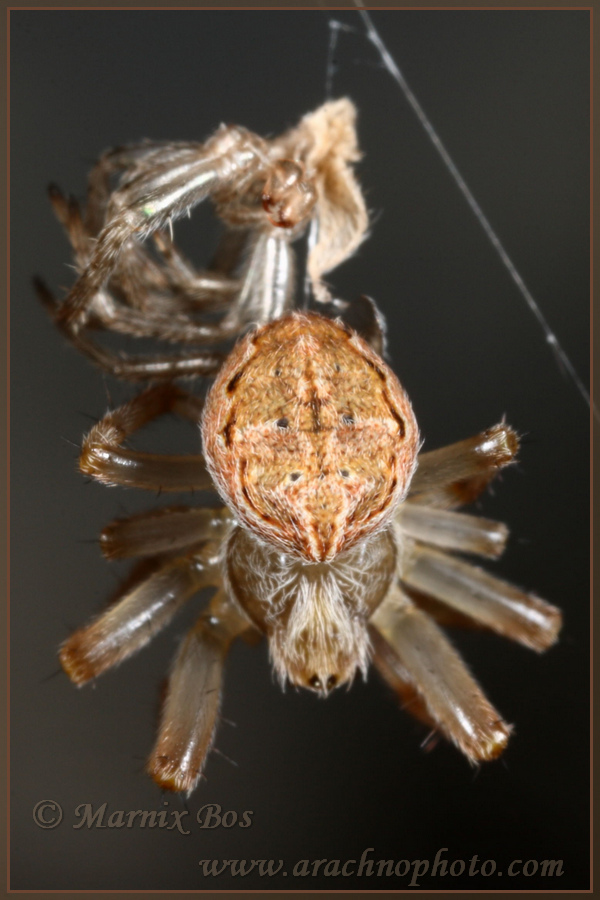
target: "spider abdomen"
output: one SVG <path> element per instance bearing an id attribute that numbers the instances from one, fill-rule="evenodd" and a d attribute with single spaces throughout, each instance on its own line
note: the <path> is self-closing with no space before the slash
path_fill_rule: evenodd
<path id="1" fill-rule="evenodd" d="M 310 562 L 329 561 L 387 523 L 397 503 L 406 493 L 414 468 L 418 446 L 418 429 L 408 398 L 390 369 L 357 334 L 340 324 L 315 314 L 295 313 L 251 332 L 238 344 L 218 376 L 208 396 L 203 421 L 203 444 L 208 467 L 222 495 L 243 523 L 269 542 Z"/>

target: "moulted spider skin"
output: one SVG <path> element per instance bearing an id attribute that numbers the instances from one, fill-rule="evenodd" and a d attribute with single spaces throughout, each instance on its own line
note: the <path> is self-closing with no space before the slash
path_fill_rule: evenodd
<path id="1" fill-rule="evenodd" d="M 166 507 L 111 522 L 99 540 L 105 557 L 140 560 L 120 599 L 63 643 L 59 655 L 64 670 L 79 687 L 133 654 L 151 640 L 192 596 L 208 586 L 215 592 L 181 645 L 170 674 L 156 742 L 146 769 L 162 788 L 190 792 L 197 785 L 214 738 L 226 655 L 234 639 L 266 636 L 276 676 L 322 695 L 366 672 L 371 661 L 410 712 L 453 743 L 473 762 L 498 757 L 512 731 L 486 697 L 438 625 L 472 623 L 542 652 L 555 642 L 562 622 L 558 609 L 486 572 L 460 556 L 500 557 L 508 535 L 505 525 L 455 511 L 478 497 L 500 470 L 515 461 L 519 438 L 504 422 L 458 444 L 422 453 L 416 420 L 404 390 L 384 359 L 384 319 L 366 296 L 351 304 L 333 298 L 322 276 L 350 255 L 364 237 L 369 221 L 352 166 L 358 158 L 354 106 L 346 99 L 325 104 L 277 140 L 265 140 L 240 128 L 223 126 L 203 144 L 142 144 L 107 152 L 91 172 L 86 213 L 53 188 L 50 199 L 73 244 L 78 279 L 62 304 L 38 281 L 38 292 L 65 335 L 100 366 L 121 378 L 155 383 L 107 415 L 84 437 L 80 470 L 105 484 L 174 492 L 215 488 L 225 505 Z M 199 273 L 174 246 L 170 222 L 207 197 L 227 228 L 211 268 Z M 124 445 L 139 428 L 165 413 L 177 413 L 202 429 L 203 454 L 172 457 L 141 452 Z M 93 342 L 87 332 L 93 328 L 206 346 L 178 355 L 127 358 Z M 296 310 L 293 241 L 308 233 L 307 275 L 315 310 Z M 217 375 L 206 397 L 182 389 L 178 378 Z M 230 353 L 213 346 L 238 337 Z"/>
<path id="2" fill-rule="evenodd" d="M 233 338 L 251 324 L 268 322 L 294 307 L 295 255 L 292 243 L 311 227 L 307 267 L 314 298 L 322 304 L 332 299 L 321 277 L 354 252 L 365 236 L 369 217 L 351 165 L 359 159 L 355 128 L 356 109 L 347 98 L 327 103 L 277 139 L 268 141 L 242 128 L 222 125 L 205 143 L 146 142 L 105 152 L 89 176 L 87 208 L 83 216 L 75 200 L 65 198 L 55 186 L 49 190 L 52 204 L 73 245 L 78 278 L 65 300 L 58 305 L 44 284 L 37 281 L 38 292 L 66 337 L 97 364 L 118 377 L 134 381 L 166 379 L 215 374 L 224 360 L 223 353 L 205 350 L 155 357 L 124 357 L 92 341 L 87 332 L 93 327 L 185 344 L 209 344 Z M 225 230 L 210 271 L 198 272 L 169 239 L 173 222 L 210 197 Z M 228 309 L 219 322 L 207 321 L 204 313 Z M 141 242 L 152 235 L 152 246 Z"/>

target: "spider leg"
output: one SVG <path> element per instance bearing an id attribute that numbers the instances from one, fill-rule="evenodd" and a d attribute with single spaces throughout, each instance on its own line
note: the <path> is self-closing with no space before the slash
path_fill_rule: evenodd
<path id="1" fill-rule="evenodd" d="M 285 233 L 273 229 L 252 234 L 248 240 L 244 252 L 245 259 L 240 272 L 240 288 L 238 296 L 223 322 L 223 326 L 238 330 L 249 324 L 261 325 L 278 318 L 291 309 L 293 305 L 295 282 L 295 254 Z"/>
<path id="2" fill-rule="evenodd" d="M 113 275 L 113 280 L 118 281 L 122 292 L 132 304 L 142 308 L 150 292 L 167 291 L 168 282 L 157 264 L 144 250 L 142 246 L 133 241 L 129 241 L 123 251 L 119 262 Z M 84 219 L 78 202 L 72 197 L 65 197 L 55 185 L 51 185 L 48 192 L 56 216 L 66 232 L 75 253 L 75 267 L 80 275 L 88 265 L 95 242 L 94 234 Z M 102 298 L 106 304 L 106 292 L 99 292 L 91 303 L 98 317 L 102 316 Z M 59 305 L 55 303 L 53 315 L 58 311 Z"/>
<path id="3" fill-rule="evenodd" d="M 126 518 L 115 520 L 104 528 L 100 537 L 100 543 L 103 554 L 109 559 L 151 556 L 183 549 L 199 542 L 209 540 L 221 540 L 234 518 L 226 507 L 215 509 L 179 507 L 152 510 Z"/>
<path id="4" fill-rule="evenodd" d="M 341 316 L 346 324 L 355 330 L 375 351 L 381 358 L 386 356 L 386 336 L 387 328 L 385 318 L 372 298 L 362 294 L 360 297 L 350 302 L 334 298 L 330 304 L 331 314 Z"/>
<path id="5" fill-rule="evenodd" d="M 221 367 L 225 359 L 225 353 L 206 350 L 193 353 L 130 356 L 119 354 L 101 346 L 80 332 L 63 323 L 57 322 L 59 329 L 65 338 L 77 349 L 102 369 L 117 378 L 133 382 L 152 381 L 170 381 L 177 378 L 194 378 L 215 374 Z M 34 286 L 39 299 L 55 320 L 59 304 L 41 279 L 35 277 Z"/>
<path id="6" fill-rule="evenodd" d="M 153 356 L 138 356 L 132 357 L 117 354 L 80 335 L 66 334 L 75 347 L 105 371 L 120 379 L 134 382 L 149 381 L 170 381 L 177 378 L 194 378 L 213 375 L 219 370 L 225 359 L 225 353 L 209 351 L 195 353 L 169 354 Z"/>
<path id="7" fill-rule="evenodd" d="M 198 272 L 176 246 L 171 238 L 159 231 L 152 234 L 155 259 L 148 249 L 148 244 L 143 245 L 133 238 L 127 241 L 122 251 L 120 260 L 107 284 L 118 300 L 108 299 L 105 291 L 99 292 L 90 305 L 91 311 L 107 328 L 138 336 L 151 336 L 174 341 L 209 341 L 226 339 L 231 336 L 231 330 L 218 324 L 201 324 L 189 315 L 218 310 L 229 305 L 239 291 L 239 282 L 219 272 Z"/>
<path id="8" fill-rule="evenodd" d="M 156 312 L 150 305 L 151 298 L 146 297 L 147 309 L 136 308 L 120 303 L 104 290 L 97 293 L 90 305 L 90 311 L 103 327 L 112 331 L 137 337 L 153 338 L 174 343 L 213 343 L 233 338 L 240 329 L 236 321 L 204 324 L 198 323 L 188 316 L 179 314 L 175 311 L 163 310 Z M 79 331 L 67 325 L 75 340 Z"/>
<path id="9" fill-rule="evenodd" d="M 215 553 L 213 545 L 208 545 L 186 557 L 169 560 L 98 617 L 89 625 L 73 633 L 60 649 L 60 662 L 65 672 L 76 685 L 80 686 L 128 658 L 143 647 L 168 624 L 181 606 L 195 593 L 207 586 L 220 584 L 220 572 L 214 561 Z"/>
<path id="10" fill-rule="evenodd" d="M 168 290 L 169 284 L 154 261 L 135 243 L 130 241 L 113 276 L 128 300 L 132 300 L 135 308 L 119 303 L 106 290 L 98 291 L 90 303 L 90 311 L 96 321 L 106 328 L 122 333 L 144 337 L 154 337 L 169 341 L 216 341 L 230 336 L 235 332 L 230 328 L 224 328 L 219 325 L 198 325 L 187 316 L 173 314 L 174 301 L 163 294 L 163 310 L 155 311 L 151 291 Z M 79 206 L 73 198 L 67 198 L 53 185 L 49 190 L 51 201 L 57 217 L 67 232 L 75 253 L 75 263 L 80 272 L 84 270 L 89 260 L 92 241 L 85 228 Z M 222 291 L 223 282 L 232 284 L 225 279 L 215 278 L 207 282 L 213 290 L 213 297 Z M 82 342 L 78 342 L 78 329 L 66 324 L 63 328 L 70 339 L 83 349 Z M 60 318 L 60 306 L 50 296 L 46 304 L 54 318 Z M 45 286 L 38 282 L 38 294 L 50 295 Z"/>
<path id="11" fill-rule="evenodd" d="M 80 460 L 80 470 L 105 484 L 135 487 L 151 490 L 182 491 L 212 488 L 212 483 L 202 455 L 175 456 L 159 455 L 126 449 L 121 446 L 123 441 L 148 422 L 165 413 L 178 411 L 178 404 L 185 403 L 185 415 L 189 413 L 193 398 L 172 383 L 152 387 L 107 415 L 93 427 L 84 440 Z M 195 400 L 198 418 L 201 407 L 200 401 Z"/>
<path id="12" fill-rule="evenodd" d="M 88 179 L 88 186 L 85 223 L 87 231 L 92 235 L 97 235 L 102 228 L 106 220 L 106 212 L 113 189 L 111 181 L 117 174 L 129 170 L 137 171 L 142 164 L 147 164 L 151 158 L 159 159 L 162 151 L 172 146 L 172 142 L 144 141 L 139 144 L 122 146 L 111 149 L 102 154 L 90 172 Z M 198 145 L 189 143 L 190 148 Z"/>
<path id="13" fill-rule="evenodd" d="M 408 498 L 420 504 L 441 507 L 450 507 L 472 502 L 485 488 L 498 472 L 502 468 L 514 461 L 519 445 L 517 434 L 503 422 L 473 437 L 437 450 L 419 454 L 418 465 L 410 487 Z"/>
<path id="14" fill-rule="evenodd" d="M 146 298 L 148 291 L 167 290 L 168 283 L 158 264 L 144 250 L 142 246 L 130 240 L 124 248 L 114 274 L 118 277 L 124 292 L 129 294 L 129 299 L 134 302 L 138 294 Z M 64 196 L 58 187 L 51 185 L 48 192 L 56 217 L 63 226 L 75 253 L 75 266 L 80 275 L 89 263 L 96 240 L 83 218 L 80 206 L 75 198 Z"/>
<path id="15" fill-rule="evenodd" d="M 225 303 L 230 302 L 239 290 L 239 281 L 219 271 L 198 272 L 193 265 L 176 246 L 174 242 L 161 232 L 155 232 L 153 238 L 155 247 L 160 257 L 164 273 L 173 294 L 168 300 L 174 307 L 188 311 L 193 311 L 206 308 L 218 308 Z"/>
<path id="16" fill-rule="evenodd" d="M 251 626 L 249 622 L 228 599 L 222 589 L 213 598 L 207 611 L 203 613 L 184 640 L 174 661 L 162 710 L 157 741 L 148 761 L 147 771 L 162 789 L 191 792 L 199 780 L 206 756 L 212 745 L 220 705 L 223 665 L 232 640 Z"/>
<path id="17" fill-rule="evenodd" d="M 215 306 L 230 301 L 239 286 L 237 282 L 219 273 L 198 273 L 170 240 L 158 231 L 153 236 L 159 260 L 154 259 L 141 244 L 132 239 L 126 243 L 111 279 L 111 286 L 131 305 L 139 309 L 160 312 L 196 311 L 205 306 Z M 84 221 L 79 204 L 74 198 L 66 196 L 53 184 L 49 189 L 49 196 L 57 218 L 63 226 L 75 252 L 75 263 L 80 274 L 88 264 L 95 241 L 86 216 Z M 98 296 L 106 295 L 103 291 Z"/>
<path id="18" fill-rule="evenodd" d="M 395 584 L 371 619 L 371 635 L 380 671 L 404 700 L 413 698 L 414 712 L 437 728 L 473 762 L 497 758 L 506 746 L 511 730 L 486 698 L 457 653 L 440 630 L 428 616 L 417 608 Z"/>
<path id="19" fill-rule="evenodd" d="M 373 663 L 382 678 L 392 689 L 401 701 L 401 708 L 407 711 L 415 718 L 430 728 L 437 729 L 437 723 L 428 711 L 425 701 L 405 672 L 392 648 L 383 637 L 377 628 L 370 624 L 369 629 L 369 635 L 373 653 Z"/>
<path id="20" fill-rule="evenodd" d="M 84 225 L 79 204 L 74 197 L 66 197 L 55 184 L 51 184 L 48 189 L 48 195 L 56 217 L 65 230 L 75 254 L 75 266 L 80 273 L 87 263 L 93 242 L 93 238 L 89 233 Z"/>
<path id="21" fill-rule="evenodd" d="M 484 518 L 432 507 L 424 506 L 418 503 L 407 501 L 399 506 L 395 518 L 404 533 L 425 543 L 430 544 L 449 550 L 480 555 L 497 559 L 503 553 L 508 535 L 508 529 L 504 524 Z"/>
<path id="22" fill-rule="evenodd" d="M 200 301 L 214 304 L 215 300 L 231 300 L 237 283 L 222 276 L 193 277 L 188 271 L 187 280 L 182 276 L 183 260 L 172 247 L 169 257 L 172 270 L 175 257 L 179 260 L 178 279 L 174 286 L 172 272 L 170 277 L 135 240 L 129 240 L 123 247 L 120 258 L 112 274 L 109 285 L 126 300 L 123 304 L 106 290 L 99 290 L 89 301 L 87 318 L 92 318 L 94 323 L 114 331 L 140 337 L 152 337 L 173 342 L 215 342 L 232 337 L 238 328 L 231 325 L 197 323 L 187 315 L 181 315 L 182 308 L 189 308 L 190 304 L 197 310 Z M 50 198 L 57 217 L 65 229 L 75 252 L 76 269 L 81 273 L 87 269 L 95 241 L 87 232 L 76 200 L 64 197 L 54 185 L 49 190 Z M 62 323 L 72 340 L 76 338 L 82 323 L 66 322 Z M 52 316 L 60 323 L 62 315 L 61 307 L 54 301 L 51 307 Z M 164 240 L 161 245 L 166 255 Z"/>
<path id="23" fill-rule="evenodd" d="M 97 293 L 94 299 L 90 301 L 89 314 L 97 314 L 97 298 L 106 294 L 107 287 L 120 303 L 139 311 L 160 312 L 166 300 L 171 300 L 170 308 L 173 308 L 173 294 L 167 273 L 159 262 L 150 252 L 147 244 L 141 244 L 133 238 L 126 242 L 122 249 L 118 262 L 105 288 Z"/>
<path id="24" fill-rule="evenodd" d="M 131 238 L 142 240 L 158 229 L 162 229 L 213 193 L 231 186 L 240 175 L 246 176 L 253 167 L 258 168 L 261 163 L 256 151 L 256 138 L 240 129 L 222 127 L 204 144 L 182 144 L 152 145 L 126 150 L 131 156 L 131 166 L 125 170 L 117 188 L 112 194 L 106 208 L 106 222 L 99 233 L 88 263 L 57 313 L 59 320 L 66 323 L 81 324 L 96 293 L 102 289 L 117 267 L 123 249 Z"/>
<path id="25" fill-rule="evenodd" d="M 533 594 L 525 592 L 508 583 L 489 574 L 483 570 L 455 557 L 418 543 L 403 546 L 401 579 L 414 588 L 437 599 L 494 631 L 538 651 L 546 650 L 556 641 L 561 625 L 561 613 L 557 608 L 548 604 Z"/>
<path id="26" fill-rule="evenodd" d="M 407 594 L 417 607 L 428 615 L 442 628 L 459 628 L 464 631 L 480 631 L 489 630 L 485 625 L 449 606 L 441 601 L 436 599 L 413 588 L 405 582 L 402 582 L 402 589 Z"/>

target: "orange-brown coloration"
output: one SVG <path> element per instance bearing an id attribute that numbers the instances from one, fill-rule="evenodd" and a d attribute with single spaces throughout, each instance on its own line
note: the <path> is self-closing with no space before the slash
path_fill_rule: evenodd
<path id="1" fill-rule="evenodd" d="M 77 629 L 61 647 L 59 657 L 62 668 L 74 684 L 81 686 L 95 677 L 97 673 L 95 666 L 90 662 L 89 655 L 90 648 L 85 641 L 85 629 Z"/>
<path id="2" fill-rule="evenodd" d="M 205 461 L 221 493 L 243 523 L 271 543 L 310 562 L 328 561 L 388 523 L 398 501 L 405 496 L 414 470 L 419 441 L 417 425 L 408 398 L 390 369 L 356 333 L 339 323 L 314 314 L 296 313 L 267 325 L 246 336 L 232 352 L 208 396 L 202 426 Z"/>

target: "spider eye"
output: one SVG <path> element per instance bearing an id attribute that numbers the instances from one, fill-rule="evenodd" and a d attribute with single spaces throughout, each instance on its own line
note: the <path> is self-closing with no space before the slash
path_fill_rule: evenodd
<path id="1" fill-rule="evenodd" d="M 350 472 L 346 469 L 340 469 L 339 472 L 340 476 L 344 478 L 348 478 L 350 474 Z"/>
<path id="2" fill-rule="evenodd" d="M 307 685 L 315 691 L 323 691 L 327 693 L 337 685 L 338 681 L 338 677 L 333 674 L 328 676 L 326 680 L 322 680 L 318 675 L 315 674 L 307 680 Z"/>
<path id="3" fill-rule="evenodd" d="M 301 475 L 301 473 L 296 472 L 294 472 L 289 475 L 291 482 L 295 482 L 300 479 Z"/>
<path id="4" fill-rule="evenodd" d="M 283 417 L 276 421 L 276 426 L 281 429 L 287 429 L 289 425 L 289 420 L 285 417 Z"/>
<path id="5" fill-rule="evenodd" d="M 350 414 L 345 414 L 342 416 L 342 420 L 343 424 L 347 425 L 351 425 L 355 424 L 355 420 L 353 416 Z"/>

